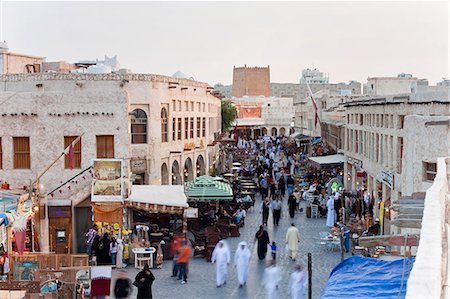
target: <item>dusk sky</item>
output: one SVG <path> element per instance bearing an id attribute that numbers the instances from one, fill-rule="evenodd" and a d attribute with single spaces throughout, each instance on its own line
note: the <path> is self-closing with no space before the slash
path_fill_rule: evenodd
<path id="1" fill-rule="evenodd" d="M 179 70 L 198 80 L 213 83 L 231 84 L 233 65 L 271 66 L 271 82 L 298 82 L 301 70 L 308 67 L 315 67 L 330 74 L 330 81 L 335 83 L 356 80 L 364 83 L 369 76 L 395 76 L 404 71 L 420 78 L 428 78 L 433 84 L 449 76 L 449 16 L 448 1 L 438 2 L 210 2 L 64 2 L 3 2 L 2 39 L 7 41 L 11 52 L 43 56 L 49 61 L 63 60 L 71 62 L 117 55 L 122 67 L 138 72 L 171 75 Z"/>

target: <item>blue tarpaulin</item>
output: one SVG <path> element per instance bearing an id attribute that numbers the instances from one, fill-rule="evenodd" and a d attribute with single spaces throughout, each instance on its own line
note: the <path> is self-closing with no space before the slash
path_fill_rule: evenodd
<path id="1" fill-rule="evenodd" d="M 321 299 L 332 298 L 405 298 L 407 281 L 414 259 L 409 259 L 404 263 L 403 259 L 392 261 L 385 261 L 373 258 L 368 258 L 360 256 L 352 256 L 339 264 L 331 271 L 330 276 L 323 293 Z M 402 291 L 400 297 L 398 296 L 401 286 L 403 268 L 405 272 Z"/>

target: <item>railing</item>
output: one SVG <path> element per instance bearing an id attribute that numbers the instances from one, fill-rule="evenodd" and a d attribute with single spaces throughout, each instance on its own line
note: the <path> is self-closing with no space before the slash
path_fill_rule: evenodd
<path id="1" fill-rule="evenodd" d="M 448 226 L 447 211 L 450 206 L 448 200 L 449 197 L 450 157 L 445 158 L 438 158 L 438 171 L 432 186 L 427 190 L 419 245 L 415 262 L 407 284 L 407 289 L 406 298 L 449 298 L 448 287 L 448 239 L 445 227 Z"/>

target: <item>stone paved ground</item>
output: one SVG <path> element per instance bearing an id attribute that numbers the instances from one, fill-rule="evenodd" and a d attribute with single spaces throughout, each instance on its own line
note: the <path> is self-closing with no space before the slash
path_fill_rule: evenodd
<path id="1" fill-rule="evenodd" d="M 196 258 L 191 261 L 187 285 L 181 285 L 179 281 L 171 277 L 171 261 L 165 261 L 163 269 L 153 269 L 156 279 L 153 285 L 153 294 L 154 298 L 235 298 L 264 298 L 265 293 L 260 284 L 265 266 L 265 262 L 257 260 L 256 245 L 254 241 L 254 236 L 259 226 L 262 216 L 260 210 L 261 200 L 257 199 L 255 210 L 248 213 L 245 227 L 241 228 L 241 238 L 228 238 L 227 241 L 232 251 L 232 258 L 239 242 L 247 241 L 253 254 L 251 259 L 249 275 L 249 279 L 246 286 L 242 288 L 238 288 L 235 269 L 230 264 L 229 271 L 229 278 L 227 284 L 220 288 L 216 288 L 215 281 L 215 272 L 214 265 L 201 258 Z M 321 247 L 318 240 L 319 231 L 329 231 L 325 225 L 325 219 L 314 219 L 306 218 L 304 212 L 295 214 L 294 222 L 300 231 L 301 239 L 299 257 L 303 264 L 307 265 L 307 253 L 311 251 L 313 268 L 312 281 L 312 288 L 313 298 L 319 298 L 331 270 L 340 260 L 340 251 L 329 251 Z M 271 241 L 275 240 L 279 247 L 279 253 L 277 259 L 277 263 L 282 273 L 282 280 L 279 290 L 279 298 L 288 298 L 287 289 L 290 274 L 293 270 L 295 264 L 284 254 L 284 240 L 286 231 L 291 222 L 288 213 L 286 197 L 283 201 L 282 216 L 279 227 L 273 227 L 271 214 L 269 218 L 268 230 Z M 129 277 L 133 280 L 137 272 L 133 267 L 127 267 Z M 131 299 L 136 297 L 136 289 L 134 289 Z M 112 278 L 114 282 L 115 270 Z"/>

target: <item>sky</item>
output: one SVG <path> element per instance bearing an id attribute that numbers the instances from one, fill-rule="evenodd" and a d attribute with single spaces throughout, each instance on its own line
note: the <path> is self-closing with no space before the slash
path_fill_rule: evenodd
<path id="1" fill-rule="evenodd" d="M 212 85 L 216 83 L 231 84 L 233 66 L 270 66 L 271 82 L 298 82 L 302 69 L 315 67 L 329 74 L 331 83 L 346 82 L 356 80 L 365 83 L 368 77 L 383 76 L 395 76 L 401 72 L 410 73 L 419 78 L 428 78 L 433 85 L 444 77 L 449 77 L 449 2 L 345 2 L 341 1 L 327 2 L 7 2 L 3 0 L 1 38 L 7 41 L 11 52 L 43 56 L 49 61 L 63 60 L 71 62 L 117 55 L 121 66 L 137 73 L 149 73 L 171 75 L 179 70 L 196 79 Z"/>

